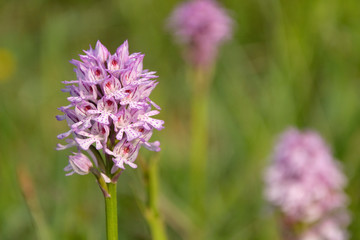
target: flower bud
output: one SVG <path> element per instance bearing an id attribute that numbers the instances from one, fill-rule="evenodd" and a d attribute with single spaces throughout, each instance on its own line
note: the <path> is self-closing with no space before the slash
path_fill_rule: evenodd
<path id="1" fill-rule="evenodd" d="M 104 63 L 109 58 L 110 54 L 107 48 L 102 44 L 101 43 L 100 41 L 97 41 L 96 46 L 94 51 L 94 55 L 99 59 L 101 63 Z"/>
<path id="2" fill-rule="evenodd" d="M 88 174 L 90 170 L 93 166 L 92 162 L 91 162 L 87 156 L 79 152 L 78 153 L 74 153 L 74 155 L 69 156 L 69 165 L 63 170 L 68 171 L 72 171 L 69 173 L 65 175 L 71 175 L 74 173 L 76 173 L 80 175 L 84 175 Z"/>

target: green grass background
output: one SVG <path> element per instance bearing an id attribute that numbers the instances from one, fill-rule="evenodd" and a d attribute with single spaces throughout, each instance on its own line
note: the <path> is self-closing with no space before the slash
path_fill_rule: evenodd
<path id="1" fill-rule="evenodd" d="M 45 234 L 48 239 L 105 239 L 105 222 L 103 198 L 93 176 L 65 176 L 63 171 L 70 150 L 59 152 L 54 150 L 57 142 L 56 135 L 67 130 L 65 123 L 56 121 L 57 108 L 66 104 L 66 94 L 61 92 L 61 81 L 74 79 L 73 66 L 68 62 L 99 39 L 112 53 L 124 40 L 129 39 L 130 51 L 146 53 L 144 67 L 158 72 L 160 83 L 152 94 L 152 99 L 163 108 L 158 118 L 164 119 L 166 128 L 152 137 L 161 141 L 162 150 L 158 155 L 142 151 L 145 158 L 159 157 L 161 186 L 160 209 L 166 221 L 169 239 L 186 239 L 187 230 L 192 226 L 192 212 L 188 206 L 190 85 L 186 77 L 186 64 L 181 57 L 181 51 L 165 28 L 167 18 L 178 1 L 170 0 L 122 0 L 96 1 L 0 0 L 0 54 L 0 73 L 0 131 L 0 240 L 37 239 Z M 360 0 L 304 0 L 300 1 L 280 0 L 222 0 L 222 4 L 229 9 L 236 24 L 233 39 L 221 48 L 211 89 L 209 152 L 206 201 L 207 219 L 204 231 L 206 239 L 274 240 L 279 239 L 276 222 L 271 210 L 264 201 L 262 176 L 277 135 L 289 126 L 317 129 L 333 149 L 335 157 L 341 161 L 348 180 L 346 191 L 349 195 L 352 223 L 349 228 L 351 239 L 360 239 L 360 127 L 359 93 L 360 81 Z M 143 200 L 145 192 L 140 171 L 128 168 L 119 180 L 119 234 L 121 239 L 150 239 L 150 232 L 137 204 Z M 25 201 L 18 175 L 24 178 L 23 189 L 29 192 Z M 32 206 L 30 212 L 26 202 Z"/>

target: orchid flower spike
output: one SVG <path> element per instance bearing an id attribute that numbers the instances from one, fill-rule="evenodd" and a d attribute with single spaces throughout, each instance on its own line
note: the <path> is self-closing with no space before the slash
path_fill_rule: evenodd
<path id="1" fill-rule="evenodd" d="M 159 142 L 148 142 L 154 129 L 159 130 L 163 128 L 164 121 L 151 117 L 160 113 L 160 108 L 150 98 L 150 94 L 157 84 L 155 72 L 143 69 L 143 54 L 137 53 L 129 54 L 127 40 L 112 54 L 98 41 L 94 49 L 86 50 L 84 55 L 80 55 L 80 60 L 72 60 L 71 63 L 75 65 L 76 80 L 63 82 L 68 86 L 62 91 L 70 93 L 68 106 L 58 108 L 63 114 L 56 117 L 59 121 L 66 120 L 69 130 L 59 135 L 59 139 L 65 139 L 67 145 L 58 144 L 57 150 L 75 147 L 79 150 L 69 157 L 69 165 L 65 167 L 66 175 L 76 173 L 82 175 L 92 172 L 107 182 L 128 166 L 136 168 L 135 160 L 141 146 L 145 146 L 148 150 L 160 151 Z M 111 161 L 104 161 L 105 157 Z M 152 109 L 154 106 L 157 110 Z"/>
<path id="2" fill-rule="evenodd" d="M 270 165 L 267 169 L 265 175 L 265 196 L 268 202 L 272 204 L 281 214 L 286 230 L 291 232 L 299 225 L 305 226 L 304 231 L 295 233 L 296 237 L 293 239 L 306 240 L 310 239 L 329 240 L 345 240 L 349 238 L 346 229 L 350 219 L 348 212 L 346 209 L 347 199 L 343 189 L 346 183 L 346 176 L 342 173 L 340 164 L 333 157 L 329 148 L 318 134 L 313 131 L 309 131 L 301 132 L 297 129 L 291 128 L 281 135 L 273 154 Z"/>
<path id="3" fill-rule="evenodd" d="M 230 39 L 232 35 L 233 20 L 229 16 L 226 10 L 221 7 L 215 0 L 192 0 L 179 4 L 170 17 L 168 27 L 171 32 L 173 32 L 175 38 L 178 43 L 185 46 L 185 58 L 196 66 L 208 66 L 212 64 L 216 57 L 219 46 L 225 41 Z"/>

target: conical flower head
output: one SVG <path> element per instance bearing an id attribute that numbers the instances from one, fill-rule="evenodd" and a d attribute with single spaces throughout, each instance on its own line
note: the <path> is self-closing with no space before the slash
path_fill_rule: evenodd
<path id="1" fill-rule="evenodd" d="M 115 171 L 120 167 L 125 169 L 124 164 L 136 167 L 134 162 L 140 147 L 144 146 L 151 150 L 159 151 L 160 148 L 151 149 L 147 146 L 158 145 L 158 141 L 152 144 L 140 129 L 152 132 L 154 128 L 160 131 L 163 127 L 164 121 L 149 117 L 159 114 L 160 109 L 150 98 L 150 94 L 157 84 L 155 72 L 148 71 L 143 69 L 143 63 L 144 55 L 139 53 L 129 54 L 128 45 L 126 40 L 113 55 L 98 41 L 95 48 L 84 51 L 86 55 L 80 55 L 80 61 L 76 60 L 71 61 L 75 66 L 76 80 L 63 82 L 68 86 L 62 91 L 70 93 L 69 104 L 58 109 L 65 114 L 56 117 L 59 121 L 66 119 L 70 130 L 59 135 L 58 139 L 71 138 L 66 139 L 67 145 L 58 145 L 57 149 L 61 150 L 71 147 L 77 147 L 79 151 L 86 151 L 93 157 L 95 162 L 99 156 L 95 157 L 92 151 L 101 150 L 105 156 L 110 152 L 114 153 L 116 146 L 125 145 L 125 149 L 131 149 L 133 153 L 120 155 L 116 153 L 109 156 L 114 160 L 110 167 Z M 88 173 L 86 155 L 79 153 L 70 157 L 70 164 L 66 169 L 81 174 Z M 110 174 L 99 168 L 102 174 Z"/>
<path id="2" fill-rule="evenodd" d="M 219 45 L 223 42 L 231 38 L 233 22 L 224 9 L 214 0 L 193 0 L 181 4 L 175 9 L 170 18 L 168 27 L 173 31 L 177 41 L 186 46 L 186 56 L 188 60 L 193 63 L 191 64 L 205 66 L 210 65 L 215 59 Z"/>

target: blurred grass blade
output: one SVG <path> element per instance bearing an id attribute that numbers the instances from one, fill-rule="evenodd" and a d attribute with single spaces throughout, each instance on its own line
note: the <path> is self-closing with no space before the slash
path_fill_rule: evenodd
<path id="1" fill-rule="evenodd" d="M 50 231 L 44 217 L 39 200 L 38 200 L 35 188 L 34 183 L 26 167 L 22 164 L 18 164 L 17 169 L 17 177 L 23 196 L 31 216 L 33 221 L 34 226 L 36 230 L 37 236 L 39 240 L 48 240 L 53 239 Z"/>

